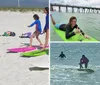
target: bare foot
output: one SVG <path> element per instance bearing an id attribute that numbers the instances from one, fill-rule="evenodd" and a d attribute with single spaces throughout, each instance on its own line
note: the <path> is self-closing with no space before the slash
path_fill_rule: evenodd
<path id="1" fill-rule="evenodd" d="M 40 50 L 43 51 L 45 50 L 45 47 L 44 47 Z"/>
<path id="2" fill-rule="evenodd" d="M 27 46 L 30 48 L 32 48 L 32 45 L 29 45 L 31 46 Z"/>
<path id="3" fill-rule="evenodd" d="M 41 47 L 44 47 L 44 45 L 42 44 L 38 45 Z"/>

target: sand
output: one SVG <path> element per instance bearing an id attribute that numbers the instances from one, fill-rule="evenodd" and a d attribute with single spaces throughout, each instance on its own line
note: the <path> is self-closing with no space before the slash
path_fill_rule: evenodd
<path id="1" fill-rule="evenodd" d="M 20 39 L 19 37 L 22 33 L 29 32 L 34 32 L 35 27 L 30 28 L 26 27 L 31 24 L 33 22 L 33 18 L 32 16 L 37 12 L 27 12 L 23 13 L 19 12 L 11 12 L 9 11 L 5 12 L 1 11 L 0 14 L 0 34 L 3 34 L 3 32 L 8 31 L 8 30 L 16 32 L 16 37 L 0 37 L 0 85 L 49 85 L 49 70 L 39 71 L 30 71 L 29 68 L 32 67 L 36 66 L 41 67 L 45 67 L 49 68 L 49 56 L 47 55 L 45 55 L 37 57 L 26 58 L 20 57 L 20 53 L 6 53 L 8 48 L 12 48 L 25 46 L 24 44 L 30 44 L 29 43 L 29 39 Z M 44 27 L 45 23 L 45 14 L 41 13 L 38 12 L 38 14 L 42 23 L 42 28 Z M 40 38 L 43 43 L 46 35 L 40 35 Z M 36 39 L 33 39 L 33 45 L 39 45 L 39 44 Z M 25 43 L 23 44 L 21 43 Z"/>

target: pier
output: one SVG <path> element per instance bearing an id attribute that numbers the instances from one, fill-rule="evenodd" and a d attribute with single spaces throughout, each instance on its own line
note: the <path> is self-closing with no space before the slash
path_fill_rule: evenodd
<path id="1" fill-rule="evenodd" d="M 61 8 L 63 7 L 66 8 L 66 12 L 69 12 L 68 8 L 71 8 L 71 12 L 74 13 L 75 13 L 75 12 L 75 8 L 77 11 L 76 12 L 81 13 L 99 13 L 100 12 L 100 8 L 95 7 L 91 7 L 81 6 L 69 5 L 55 4 L 50 4 L 50 10 L 53 11 L 54 11 L 54 7 L 58 7 L 58 11 L 61 12 L 62 12 Z"/>

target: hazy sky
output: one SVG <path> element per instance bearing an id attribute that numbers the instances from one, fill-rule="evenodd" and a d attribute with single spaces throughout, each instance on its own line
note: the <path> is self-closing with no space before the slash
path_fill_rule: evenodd
<path id="1" fill-rule="evenodd" d="M 65 4 L 76 5 L 83 6 L 87 6 L 100 7 L 100 0 L 51 0 L 51 3 L 60 3 Z"/>

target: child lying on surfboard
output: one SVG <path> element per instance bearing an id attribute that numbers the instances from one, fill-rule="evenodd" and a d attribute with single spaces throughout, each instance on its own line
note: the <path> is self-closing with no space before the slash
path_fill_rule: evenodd
<path id="1" fill-rule="evenodd" d="M 28 33 L 24 33 L 20 36 L 18 37 L 21 38 L 30 38 L 32 34 L 31 32 L 26 32 Z M 42 32 L 41 35 L 43 34 Z"/>
<path id="2" fill-rule="evenodd" d="M 30 47 L 32 47 L 32 42 L 33 36 L 35 38 L 36 36 L 36 38 L 40 44 L 41 47 L 43 45 L 40 39 L 39 40 L 39 36 L 41 33 L 42 32 L 41 23 L 39 19 L 39 16 L 36 14 L 34 14 L 33 17 L 35 21 L 30 25 L 27 27 L 31 27 L 35 25 L 36 25 L 36 27 L 35 31 L 30 37 Z"/>
<path id="3" fill-rule="evenodd" d="M 18 37 L 21 38 L 31 38 L 29 37 L 33 34 L 30 32 L 26 32 L 28 33 L 25 33 Z"/>
<path id="4" fill-rule="evenodd" d="M 6 32 L 5 31 L 3 35 L 0 35 L 1 36 L 14 36 L 12 37 L 16 36 L 16 33 L 15 32 L 7 31 Z"/>

